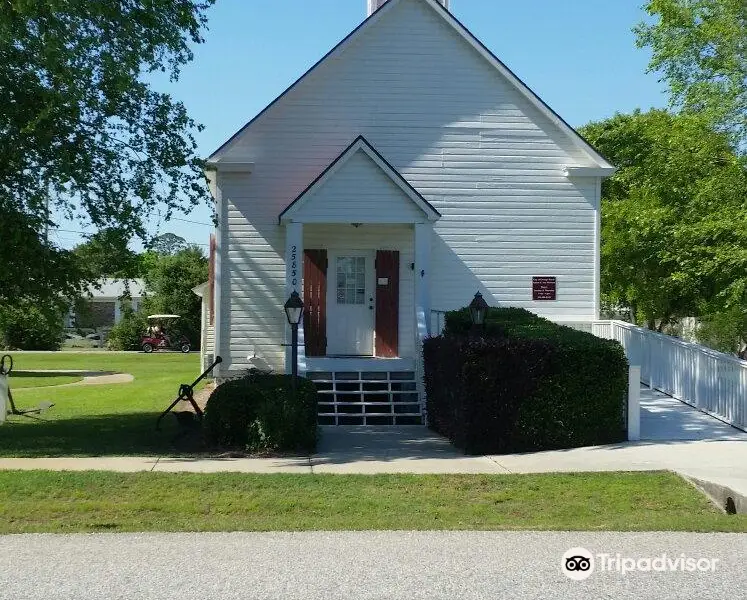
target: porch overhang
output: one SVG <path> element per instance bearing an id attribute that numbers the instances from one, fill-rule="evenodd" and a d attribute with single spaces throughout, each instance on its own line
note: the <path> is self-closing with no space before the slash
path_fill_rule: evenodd
<path id="1" fill-rule="evenodd" d="M 204 297 L 209 285 L 209 281 L 199 285 L 195 287 L 191 290 L 195 295 L 201 298 L 203 298 Z"/>
<path id="2" fill-rule="evenodd" d="M 377 151 L 363 136 L 360 136 L 351 144 L 292 202 L 279 215 L 279 224 L 296 223 L 415 223 L 435 222 L 441 218 L 441 214 Z M 356 184 L 351 186 L 349 199 L 345 203 L 347 209 L 331 210 L 324 203 L 332 204 L 331 200 L 325 197 L 324 190 L 329 186 L 333 186 L 336 178 L 345 172 L 348 166 L 352 167 L 354 160 L 360 160 L 360 156 L 371 162 L 368 168 L 377 170 L 378 182 L 380 186 L 385 181 L 395 194 L 383 194 L 388 196 L 387 211 L 372 204 L 369 199 L 361 199 L 357 193 L 362 190 Z M 359 185 L 365 187 L 366 181 L 361 181 Z M 402 210 L 389 210 L 393 207 Z"/>

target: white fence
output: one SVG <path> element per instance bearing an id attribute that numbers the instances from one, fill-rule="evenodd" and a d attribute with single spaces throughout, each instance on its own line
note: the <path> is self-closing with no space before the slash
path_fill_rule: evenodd
<path id="1" fill-rule="evenodd" d="M 625 322 L 614 321 L 597 321 L 592 324 L 592 332 L 599 337 L 616 340 L 622 344 L 631 365 L 640 365 L 642 382 L 747 432 L 747 362 L 693 343 L 638 327 Z"/>
<path id="2" fill-rule="evenodd" d="M 416 308 L 416 320 L 415 345 L 416 349 L 415 374 L 420 401 L 423 424 L 428 426 L 428 420 L 425 390 L 425 373 L 423 353 L 423 342 L 429 336 L 425 311 L 419 304 Z"/>

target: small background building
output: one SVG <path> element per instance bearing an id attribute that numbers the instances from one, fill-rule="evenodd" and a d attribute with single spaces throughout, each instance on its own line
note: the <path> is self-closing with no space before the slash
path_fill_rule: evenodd
<path id="1" fill-rule="evenodd" d="M 71 307 L 66 319 L 66 327 L 84 330 L 89 329 L 97 330 L 102 329 L 108 329 L 121 321 L 123 310 L 124 297 L 129 297 L 132 310 L 137 311 L 145 295 L 145 283 L 143 279 L 134 279 L 130 280 L 106 278 L 101 281 L 99 287 L 91 287 L 87 293 L 88 298 L 79 303 L 77 308 Z"/>

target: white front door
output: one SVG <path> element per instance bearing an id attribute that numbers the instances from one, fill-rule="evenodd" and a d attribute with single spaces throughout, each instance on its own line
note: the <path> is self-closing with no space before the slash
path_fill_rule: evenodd
<path id="1" fill-rule="evenodd" d="M 327 322 L 327 354 L 347 356 L 373 356 L 375 298 L 374 294 L 375 288 L 374 251 L 340 251 L 330 253 L 330 261 L 328 273 Z"/>

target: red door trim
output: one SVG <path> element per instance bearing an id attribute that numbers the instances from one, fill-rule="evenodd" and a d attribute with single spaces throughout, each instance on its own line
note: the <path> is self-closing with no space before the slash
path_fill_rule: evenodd
<path id="1" fill-rule="evenodd" d="M 399 352 L 398 344 L 399 324 L 399 251 L 378 250 L 376 256 L 376 292 L 375 355 L 379 357 L 392 358 L 398 356 Z"/>
<path id="2" fill-rule="evenodd" d="M 326 335 L 327 289 L 327 251 L 323 249 L 306 249 L 304 253 L 304 280 L 303 284 L 304 296 L 304 330 L 306 355 L 314 357 L 325 356 L 327 343 Z"/>

